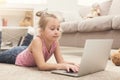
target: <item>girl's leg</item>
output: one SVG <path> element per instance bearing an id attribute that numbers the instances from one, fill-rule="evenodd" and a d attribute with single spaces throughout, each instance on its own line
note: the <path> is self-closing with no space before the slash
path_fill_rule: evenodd
<path id="1" fill-rule="evenodd" d="M 1 52 L 0 53 L 0 63 L 4 63 L 15 64 L 16 56 L 21 52 L 27 48 L 29 46 L 19 46 L 15 47 L 11 49 Z"/>

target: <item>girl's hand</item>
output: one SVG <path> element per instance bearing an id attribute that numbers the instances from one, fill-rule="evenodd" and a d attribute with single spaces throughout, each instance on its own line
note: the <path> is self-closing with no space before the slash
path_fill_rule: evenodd
<path id="1" fill-rule="evenodd" d="M 67 64 L 75 65 L 79 67 L 80 67 L 80 64 L 76 64 L 72 62 L 63 62 Z"/>
<path id="2" fill-rule="evenodd" d="M 62 69 L 67 70 L 65 71 L 70 72 L 70 68 L 73 72 L 78 72 L 79 70 L 79 66 L 77 65 L 65 63 L 60 64 L 62 65 Z"/>

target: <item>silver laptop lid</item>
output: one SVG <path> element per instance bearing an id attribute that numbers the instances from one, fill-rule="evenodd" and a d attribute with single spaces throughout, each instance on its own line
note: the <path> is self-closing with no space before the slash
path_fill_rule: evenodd
<path id="1" fill-rule="evenodd" d="M 96 72 L 104 70 L 106 66 L 107 62 L 110 52 L 113 40 L 111 39 L 88 39 L 90 40 L 86 40 L 86 42 L 83 55 L 81 61 L 80 67 L 78 75 L 81 76 Z"/>

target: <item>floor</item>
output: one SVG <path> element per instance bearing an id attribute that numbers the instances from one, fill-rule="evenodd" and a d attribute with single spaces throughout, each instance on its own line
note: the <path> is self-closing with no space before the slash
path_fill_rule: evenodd
<path id="1" fill-rule="evenodd" d="M 75 55 L 82 56 L 83 50 L 83 48 L 75 47 L 68 47 L 63 46 L 59 47 L 61 48 L 61 53 L 64 54 Z"/>
<path id="2" fill-rule="evenodd" d="M 82 56 L 84 49 L 85 48 L 75 47 L 69 47 L 61 46 L 61 50 L 62 54 L 64 54 L 68 55 L 66 54 L 71 55 Z M 112 49 L 110 53 L 110 55 L 116 52 L 118 50 L 116 49 Z"/>
<path id="3" fill-rule="evenodd" d="M 112 63 L 109 59 L 108 64 L 105 71 L 103 71 L 96 73 L 88 75 L 81 77 L 72 77 L 61 75 L 53 74 L 49 71 L 39 71 L 36 67 L 32 68 L 34 67 L 23 67 L 7 64 L 0 64 L 0 80 L 120 80 L 120 67 L 118 67 L 113 64 Z M 64 59 L 68 61 L 73 61 L 71 62 L 79 63 L 81 58 L 79 57 L 81 56 L 69 55 L 63 55 Z M 55 60 L 53 56 L 52 56 L 50 60 L 49 59 L 48 63 L 55 63 Z"/>
<path id="4" fill-rule="evenodd" d="M 119 66 L 115 66 L 111 61 L 112 60 L 108 60 L 108 63 L 105 71 L 103 71 L 96 73 L 88 75 L 81 77 L 77 77 L 79 78 L 66 76 L 61 75 L 53 74 L 49 71 L 39 71 L 36 67 L 32 68 L 34 67 L 22 67 L 8 64 L 4 64 L 0 63 L 0 80 L 120 80 L 120 68 Z M 79 64 L 81 59 L 81 56 L 79 55 L 82 55 L 83 50 L 82 48 L 66 47 L 61 47 L 62 55 L 63 53 L 63 58 L 67 61 L 75 62 L 75 63 Z M 49 63 L 56 63 L 55 58 L 52 56 L 48 62 Z"/>

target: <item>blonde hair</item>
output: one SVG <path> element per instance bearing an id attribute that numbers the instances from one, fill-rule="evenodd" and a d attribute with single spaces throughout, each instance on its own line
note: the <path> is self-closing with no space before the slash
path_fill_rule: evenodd
<path id="1" fill-rule="evenodd" d="M 38 11 L 36 14 L 36 16 L 40 17 L 40 19 L 38 23 L 39 24 L 39 28 L 43 29 L 44 31 L 45 29 L 47 24 L 49 20 L 48 18 L 51 18 L 49 17 L 57 19 L 57 17 L 53 14 L 48 13 L 45 11 Z"/>

